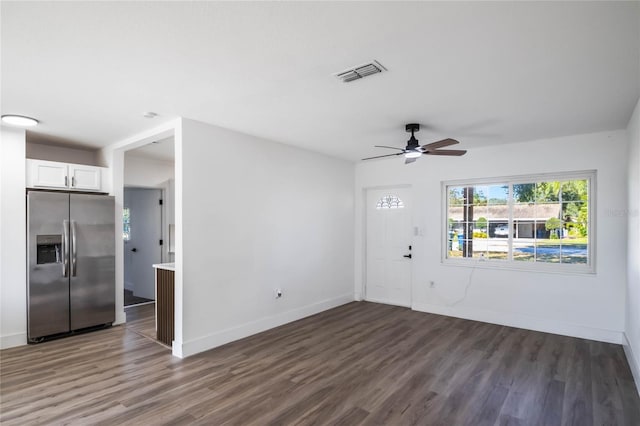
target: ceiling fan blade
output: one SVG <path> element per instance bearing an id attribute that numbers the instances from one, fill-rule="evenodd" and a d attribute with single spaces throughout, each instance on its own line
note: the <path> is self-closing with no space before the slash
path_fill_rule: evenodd
<path id="1" fill-rule="evenodd" d="M 385 155 L 371 157 L 361 159 L 363 160 L 367 160 L 379 158 L 394 156 L 403 155 L 404 153 L 404 151 L 401 152 L 393 154 L 389 154 Z"/>
<path id="2" fill-rule="evenodd" d="M 376 147 L 386 148 L 393 149 L 403 151 L 405 150 L 400 148 L 388 146 L 381 146 L 375 145 L 377 146 L 373 146 Z"/>
<path id="3" fill-rule="evenodd" d="M 463 155 L 468 151 L 464 150 L 441 150 L 437 149 L 439 150 L 433 150 L 424 152 L 423 154 L 428 155 L 434 155 L 453 156 L 461 156 Z"/>
<path id="4" fill-rule="evenodd" d="M 416 158 L 406 158 L 405 160 L 405 164 L 407 164 L 415 162 L 417 160 L 417 156 Z"/>
<path id="5" fill-rule="evenodd" d="M 426 151 L 443 147 L 454 145 L 459 143 L 460 142 L 454 139 L 448 138 L 442 140 L 423 145 L 422 148 L 425 152 Z"/>

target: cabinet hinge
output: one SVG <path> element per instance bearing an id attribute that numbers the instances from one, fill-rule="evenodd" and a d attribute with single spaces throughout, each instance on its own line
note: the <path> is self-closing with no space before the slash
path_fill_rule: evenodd
<path id="1" fill-rule="evenodd" d="M 159 245 L 163 246 L 161 245 L 163 245 L 163 241 L 161 238 L 159 241 Z"/>
<path id="2" fill-rule="evenodd" d="M 159 205 L 163 205 L 163 201 L 161 198 L 159 201 Z"/>

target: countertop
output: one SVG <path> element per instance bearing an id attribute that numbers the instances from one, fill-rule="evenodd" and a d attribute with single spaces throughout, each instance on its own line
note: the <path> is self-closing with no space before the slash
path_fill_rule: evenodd
<path id="1" fill-rule="evenodd" d="M 175 271 L 175 263 L 162 263 L 160 264 L 153 264 L 152 267 L 157 269 L 161 269 Z"/>

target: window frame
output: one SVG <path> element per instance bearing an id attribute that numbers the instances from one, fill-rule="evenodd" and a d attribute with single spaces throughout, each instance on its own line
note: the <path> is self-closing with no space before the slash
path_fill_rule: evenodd
<path id="1" fill-rule="evenodd" d="M 441 264 L 449 266 L 478 267 L 496 269 L 501 269 L 568 274 L 595 274 L 597 261 L 596 222 L 597 170 L 583 170 L 578 171 L 547 173 L 480 178 L 475 178 L 441 181 L 441 219 L 440 223 L 441 231 L 440 235 L 441 247 Z M 539 262 L 529 262 L 512 260 L 514 235 L 510 232 L 508 238 L 508 260 L 494 260 L 482 258 L 453 258 L 448 256 L 448 234 L 449 188 L 455 186 L 459 187 L 498 184 L 508 184 L 508 198 L 507 202 L 509 215 L 508 222 L 509 229 L 513 228 L 513 185 L 553 181 L 565 181 L 567 180 L 587 180 L 588 188 L 588 214 L 587 231 L 588 239 L 586 264 L 570 264 Z"/>

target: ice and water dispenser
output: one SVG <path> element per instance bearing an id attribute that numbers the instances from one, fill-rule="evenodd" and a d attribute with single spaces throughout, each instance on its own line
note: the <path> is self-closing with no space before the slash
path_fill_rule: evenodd
<path id="1" fill-rule="evenodd" d="M 37 264 L 62 263 L 62 235 L 36 235 L 37 255 Z"/>

